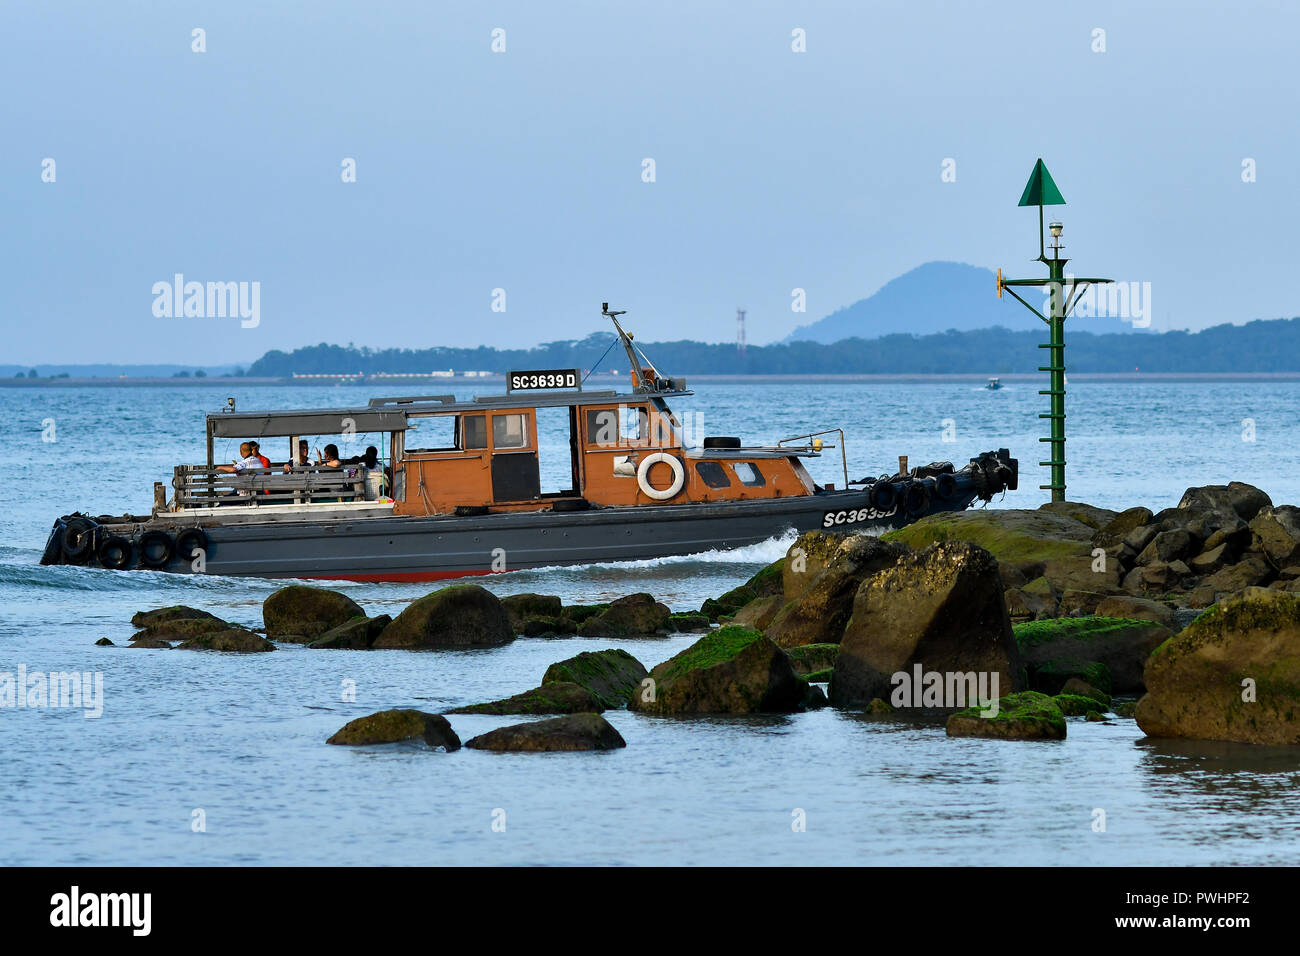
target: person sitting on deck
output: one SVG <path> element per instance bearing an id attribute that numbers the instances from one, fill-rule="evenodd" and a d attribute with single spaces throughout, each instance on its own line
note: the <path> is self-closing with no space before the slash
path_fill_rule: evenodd
<path id="1" fill-rule="evenodd" d="M 339 468 L 343 465 L 339 458 L 339 452 L 337 446 L 333 444 L 326 444 L 324 451 L 324 455 L 317 460 L 316 464 L 321 467 L 328 468 Z"/>
<path id="2" fill-rule="evenodd" d="M 289 473 L 295 467 L 308 467 L 311 463 L 309 453 L 309 445 L 308 441 L 304 439 L 300 439 L 298 443 L 298 449 L 296 459 L 290 462 L 286 462 L 283 467 L 284 473 Z"/>
<path id="3" fill-rule="evenodd" d="M 344 463 L 349 464 L 361 464 L 366 468 L 372 470 L 376 468 L 378 464 L 378 449 L 372 445 L 367 447 L 364 454 L 350 458 Z"/>
<path id="4" fill-rule="evenodd" d="M 248 469 L 262 469 L 264 459 L 254 456 L 253 451 L 254 442 L 243 442 L 240 446 L 240 458 L 231 465 L 219 465 L 216 470 L 227 473 L 238 473 Z"/>
<path id="5" fill-rule="evenodd" d="M 261 463 L 260 467 L 268 470 L 271 466 L 270 460 L 260 452 L 260 444 L 256 441 L 249 442 L 251 456 L 258 459 Z"/>

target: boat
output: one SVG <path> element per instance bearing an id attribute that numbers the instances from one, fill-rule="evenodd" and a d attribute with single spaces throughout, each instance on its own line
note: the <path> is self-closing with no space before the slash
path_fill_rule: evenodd
<path id="1" fill-rule="evenodd" d="M 998 390 L 1002 388 L 999 377 L 990 377 L 985 387 L 989 390 Z"/>
<path id="2" fill-rule="evenodd" d="M 610 319 L 630 363 L 630 388 L 589 390 L 577 368 L 510 371 L 505 393 L 458 400 L 452 394 L 375 397 L 362 407 L 245 411 L 230 397 L 225 408 L 205 415 L 207 463 L 175 466 L 169 498 L 164 482 L 156 482 L 149 514 L 112 516 L 72 512 L 54 521 L 41 564 L 215 575 L 368 581 L 424 581 L 542 567 L 642 560 L 739 548 L 787 533 L 818 529 L 882 533 L 936 512 L 959 511 L 1018 486 L 1018 464 L 1006 448 L 980 453 L 959 469 L 947 461 L 909 468 L 901 455 L 897 472 L 850 481 L 842 427 L 822 428 L 764 445 L 746 445 L 732 436 L 693 438 L 667 403 L 693 395 L 682 378 L 662 376 L 605 302 L 601 314 Z M 539 452 L 538 419 L 541 413 L 567 420 L 568 446 L 557 465 L 568 488 L 544 493 L 540 486 Z M 266 441 L 285 439 L 289 462 L 254 468 L 216 464 L 216 441 Z M 305 461 L 297 453 L 304 436 L 352 436 L 380 434 L 369 458 L 337 460 Z M 803 463 L 838 447 L 844 484 L 816 484 Z"/>

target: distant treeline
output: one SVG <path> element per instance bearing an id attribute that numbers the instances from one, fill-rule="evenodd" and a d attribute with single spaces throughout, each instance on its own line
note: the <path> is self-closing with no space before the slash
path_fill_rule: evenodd
<path id="1" fill-rule="evenodd" d="M 1040 332 L 1015 332 L 999 327 L 919 336 L 895 334 L 873 339 L 850 338 L 830 345 L 805 342 L 750 347 L 740 355 L 735 345 L 681 341 L 639 344 L 665 376 L 711 373 L 789 374 L 986 373 L 1033 372 L 1046 361 L 1044 351 L 1035 347 L 1047 339 L 1046 327 Z M 1300 372 L 1300 318 L 1280 320 L 1258 320 L 1239 326 L 1224 324 L 1198 332 L 1090 334 L 1083 319 L 1073 327 L 1067 322 L 1067 362 L 1074 372 Z M 582 340 L 553 342 L 529 350 L 500 350 L 488 347 L 372 350 L 321 344 L 289 352 L 270 351 L 248 369 L 249 376 L 288 377 L 295 373 L 407 373 L 445 370 L 503 372 L 512 370 L 566 368 L 622 370 L 627 362 L 621 348 L 611 347 L 613 333 L 595 333 Z"/>

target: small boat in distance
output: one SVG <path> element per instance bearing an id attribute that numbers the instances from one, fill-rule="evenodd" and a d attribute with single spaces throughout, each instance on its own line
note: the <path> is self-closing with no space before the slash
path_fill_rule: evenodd
<path id="1" fill-rule="evenodd" d="M 509 372 L 506 394 L 458 400 L 452 395 L 377 397 L 360 407 L 242 412 L 230 398 L 226 408 L 205 415 L 207 464 L 175 466 L 170 500 L 162 482 L 155 482 L 150 514 L 94 517 L 78 512 L 56 519 L 40 563 L 274 578 L 421 581 L 522 569 L 687 555 L 755 544 L 786 532 L 818 529 L 884 532 L 938 511 L 959 511 L 1018 485 L 1018 464 L 1006 448 L 979 454 L 958 470 L 948 461 L 910 468 L 900 455 L 898 472 L 850 482 L 842 428 L 820 428 L 766 445 L 744 445 L 737 437 L 705 437 L 697 446 L 667 401 L 691 395 L 683 379 L 664 377 L 604 304 L 602 314 L 611 320 L 631 366 L 631 390 L 586 390 L 578 368 Z M 285 438 L 289 461 L 266 468 L 250 456 L 233 465 L 216 465 L 214 443 L 217 439 L 260 441 Z M 539 455 L 556 454 L 555 445 L 539 446 L 538 419 L 542 413 L 567 423 L 567 441 L 557 465 L 567 487 L 548 493 L 540 489 Z M 299 453 L 306 436 L 357 436 L 382 435 L 364 456 L 341 461 L 333 444 L 313 463 Z M 822 455 L 829 435 L 838 435 L 844 486 L 816 484 L 803 464 Z"/>
<path id="2" fill-rule="evenodd" d="M 987 390 L 998 390 L 1002 388 L 999 377 L 990 377 L 986 386 L 985 386 Z"/>

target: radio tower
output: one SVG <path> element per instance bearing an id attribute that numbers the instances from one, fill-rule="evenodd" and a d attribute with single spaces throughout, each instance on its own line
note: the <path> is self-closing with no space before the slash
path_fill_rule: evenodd
<path id="1" fill-rule="evenodd" d="M 745 336 L 745 320 L 746 310 L 742 308 L 737 308 L 737 347 L 738 353 L 743 355 L 746 349 Z"/>

